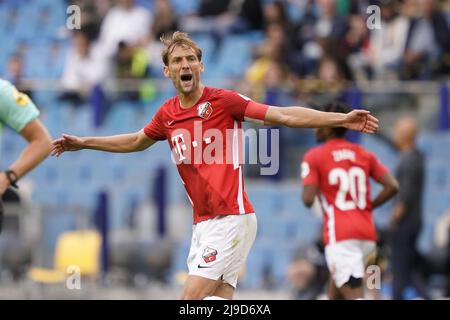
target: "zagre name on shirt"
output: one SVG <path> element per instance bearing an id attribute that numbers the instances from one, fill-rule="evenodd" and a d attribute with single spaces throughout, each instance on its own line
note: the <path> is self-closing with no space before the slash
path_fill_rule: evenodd
<path id="1" fill-rule="evenodd" d="M 335 162 L 343 161 L 344 160 L 348 160 L 355 161 L 355 152 L 351 150 L 347 149 L 338 149 L 340 150 L 336 150 L 332 151 L 333 158 Z"/>

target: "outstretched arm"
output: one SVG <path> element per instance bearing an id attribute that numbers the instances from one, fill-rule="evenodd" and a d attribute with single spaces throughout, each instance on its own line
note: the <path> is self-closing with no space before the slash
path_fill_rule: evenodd
<path id="1" fill-rule="evenodd" d="M 280 107 L 270 106 L 267 111 L 265 118 L 265 124 L 270 125 L 283 125 L 295 128 L 308 128 L 331 127 L 344 127 L 348 129 L 359 131 L 366 133 L 375 133 L 378 129 L 378 119 L 372 116 L 368 110 L 354 110 L 347 114 L 342 113 L 324 112 L 302 107 Z"/>
<path id="2" fill-rule="evenodd" d="M 51 155 L 59 157 L 63 152 L 70 151 L 76 151 L 84 149 L 89 149 L 109 152 L 124 153 L 135 152 L 145 150 L 156 142 L 148 137 L 143 130 L 133 133 L 110 136 L 102 137 L 79 137 L 65 134 L 60 138 L 53 141 L 53 149 Z"/>

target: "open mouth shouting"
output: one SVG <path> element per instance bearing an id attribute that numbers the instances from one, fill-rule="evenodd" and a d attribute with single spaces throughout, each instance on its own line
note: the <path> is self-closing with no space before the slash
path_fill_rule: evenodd
<path id="1" fill-rule="evenodd" d="M 193 75 L 191 74 L 182 74 L 180 77 L 181 83 L 183 87 L 192 86 L 193 84 Z"/>

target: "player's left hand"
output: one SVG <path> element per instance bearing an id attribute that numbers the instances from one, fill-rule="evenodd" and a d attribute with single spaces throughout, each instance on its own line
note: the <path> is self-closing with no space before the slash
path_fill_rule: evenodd
<path id="1" fill-rule="evenodd" d="M 360 132 L 373 134 L 378 130 L 379 124 L 379 120 L 370 114 L 370 111 L 357 109 L 352 111 L 345 116 L 344 123 L 344 127 L 351 130 L 360 131 Z"/>

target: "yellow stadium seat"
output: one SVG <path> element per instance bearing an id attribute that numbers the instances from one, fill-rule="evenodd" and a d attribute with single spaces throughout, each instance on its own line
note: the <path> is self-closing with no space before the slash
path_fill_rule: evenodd
<path id="1" fill-rule="evenodd" d="M 79 270 L 81 277 L 85 277 L 96 278 L 100 270 L 100 262 L 101 236 L 96 230 L 81 230 L 77 231 L 72 231 L 61 234 L 57 241 L 54 258 L 54 269 L 34 267 L 30 269 L 28 275 L 31 280 L 39 283 L 48 284 L 64 282 L 70 273 L 71 268 L 75 267 Z"/>

